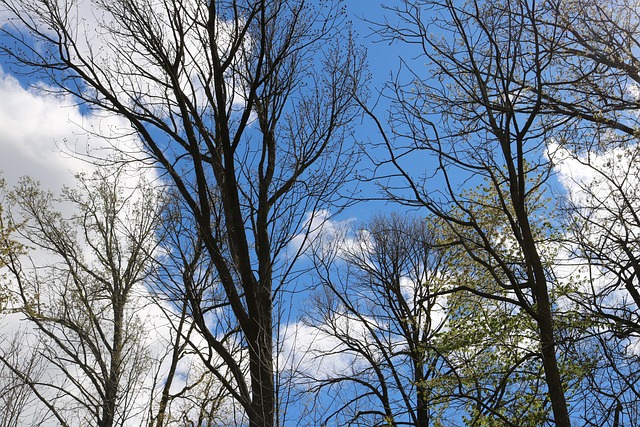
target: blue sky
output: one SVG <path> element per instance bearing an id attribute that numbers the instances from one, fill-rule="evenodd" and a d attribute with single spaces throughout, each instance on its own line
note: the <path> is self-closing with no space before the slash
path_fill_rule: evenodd
<path id="1" fill-rule="evenodd" d="M 0 56 L 0 59 L 0 167 L 11 187 L 21 175 L 30 175 L 55 193 L 63 186 L 73 183 L 72 173 L 85 169 L 91 169 L 91 165 L 74 156 L 73 151 L 101 155 L 107 142 L 94 135 L 88 136 L 81 128 L 90 128 L 99 134 L 101 130 L 107 131 L 113 127 L 125 127 L 126 123 L 121 119 L 113 117 L 104 117 L 82 114 L 72 98 L 45 96 L 40 82 L 28 80 L 32 87 L 27 86 L 27 80 L 17 75 L 10 74 L 9 68 Z M 413 47 L 380 41 L 377 35 L 373 34 L 371 25 L 363 20 L 381 21 L 387 12 L 381 7 L 383 2 L 362 0 L 346 0 L 346 6 L 356 32 L 357 41 L 367 47 L 369 68 L 372 76 L 371 84 L 372 100 L 376 97 L 390 74 L 399 70 L 401 58 L 409 61 L 413 56 Z M 355 219 L 363 222 L 377 212 L 402 210 L 402 207 L 382 202 L 367 202 L 355 206 L 342 213 L 335 220 Z M 380 136 L 370 119 L 364 117 L 361 122 L 354 124 L 357 140 L 364 145 L 380 142 Z M 381 196 L 375 184 L 367 183 L 361 185 L 363 198 Z M 417 175 L 430 170 L 431 165 L 423 159 L 417 158 L 412 168 Z M 376 111 L 384 121 L 387 106 L 384 100 L 377 106 Z M 372 166 L 364 161 L 358 169 L 365 173 Z M 386 154 L 381 151 L 370 155 L 382 157 Z"/>

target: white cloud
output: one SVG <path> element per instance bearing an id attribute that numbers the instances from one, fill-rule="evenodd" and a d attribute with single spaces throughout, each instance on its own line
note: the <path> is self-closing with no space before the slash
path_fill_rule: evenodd
<path id="1" fill-rule="evenodd" d="M 94 114 L 83 114 L 78 106 L 71 98 L 48 95 L 37 87 L 27 89 L 14 77 L 6 73 L 0 67 L 0 144 L 2 151 L 0 158 L 0 170 L 11 188 L 21 176 L 28 175 L 40 182 L 47 188 L 57 192 L 64 185 L 69 185 L 74 182 L 73 173 L 92 170 L 94 166 L 89 162 L 89 156 L 97 160 L 104 159 L 113 153 L 113 149 L 118 148 L 129 153 L 140 153 L 139 143 L 131 137 L 131 130 L 126 121 L 116 117 Z"/>
<path id="2" fill-rule="evenodd" d="M 629 262 L 628 250 L 635 251 L 634 242 L 640 241 L 640 223 L 636 215 L 640 208 L 640 146 L 632 144 L 605 149 L 598 153 L 590 152 L 577 156 L 555 143 L 550 149 L 559 181 L 566 191 L 569 201 L 576 209 L 573 214 L 579 226 L 568 232 L 570 241 L 558 254 L 555 270 L 558 283 L 573 286 L 585 295 L 586 301 L 599 306 L 599 310 L 624 316 L 637 309 L 626 289 L 620 286 L 618 274 L 625 275 L 624 268 Z M 581 258 L 583 252 L 578 239 L 601 257 L 594 265 Z M 560 309 L 572 309 L 573 302 L 563 297 L 559 302 Z M 637 339 L 632 338 L 627 351 L 638 355 Z"/>
<path id="3" fill-rule="evenodd" d="M 353 238 L 349 233 L 355 220 L 352 218 L 341 221 L 332 220 L 332 214 L 327 210 L 320 210 L 313 212 L 309 212 L 305 215 L 302 230 L 298 235 L 294 236 L 289 245 L 289 253 L 308 253 L 325 254 L 327 258 L 342 254 L 347 248 L 352 246 L 356 243 Z"/>
<path id="4" fill-rule="evenodd" d="M 305 217 L 302 229 L 289 243 L 288 251 L 290 255 L 298 253 L 305 254 L 315 259 L 323 262 L 344 261 L 354 255 L 366 259 L 373 249 L 373 242 L 369 231 L 365 229 L 356 229 L 357 218 L 349 218 L 342 220 L 334 220 L 330 211 L 326 210 L 320 210 L 313 212 L 308 212 Z"/>
<path id="5" fill-rule="evenodd" d="M 615 198 L 624 193 L 636 196 L 640 182 L 640 147 L 636 145 L 629 145 L 622 147 L 615 147 L 600 153 L 590 153 L 579 155 L 572 154 L 569 150 L 557 144 L 551 144 L 548 149 L 550 158 L 554 160 L 554 167 L 558 174 L 558 179 L 568 193 L 570 200 L 578 206 L 598 200 L 608 199 L 610 203 L 615 203 Z M 604 213 L 607 206 L 603 205 L 600 212 Z"/>
<path id="6" fill-rule="evenodd" d="M 278 356 L 278 365 L 281 372 L 295 372 L 299 378 L 306 379 L 322 380 L 338 376 L 348 375 L 348 372 L 357 371 L 366 361 L 359 355 L 350 350 L 340 339 L 324 330 L 323 325 L 315 326 L 307 325 L 303 321 L 282 326 L 283 341 Z M 371 354 L 379 353 L 366 327 L 362 322 L 346 315 L 335 314 L 334 323 L 338 333 L 367 345 Z M 365 317 L 366 321 L 375 323 L 373 319 L 369 319 Z"/>
<path id="7" fill-rule="evenodd" d="M 80 138 L 74 134 L 80 129 L 75 125 L 71 126 L 71 122 L 81 122 L 81 115 L 64 100 L 41 96 L 21 86 L 17 79 L 0 71 L 0 97 L 3 101 L 0 105 L 0 144 L 3 149 L 3 154 L 0 158 L 0 168 L 10 185 L 15 183 L 19 177 L 28 174 L 52 187 L 59 187 L 64 183 L 68 183 L 73 179 L 69 171 L 81 169 L 81 164 L 78 159 L 61 155 L 59 145 Z"/>

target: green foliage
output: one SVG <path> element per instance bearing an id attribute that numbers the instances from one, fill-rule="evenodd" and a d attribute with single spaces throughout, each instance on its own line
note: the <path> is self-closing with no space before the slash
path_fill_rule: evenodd
<path id="1" fill-rule="evenodd" d="M 466 292 L 459 292 L 449 296 L 448 307 L 450 314 L 447 330 L 438 337 L 437 347 L 443 352 L 453 370 L 452 374 L 438 379 L 437 383 L 429 384 L 447 394 L 455 396 L 464 409 L 466 424 L 471 425 L 495 426 L 504 425 L 504 420 L 523 426 L 539 426 L 548 415 L 549 405 L 545 403 L 542 368 L 539 356 L 535 324 L 530 317 L 523 315 L 517 307 L 501 302 L 488 300 Z"/>
<path id="2" fill-rule="evenodd" d="M 508 203 L 508 188 L 486 181 L 481 185 L 464 193 L 464 209 L 451 212 L 462 222 L 441 224 L 440 244 L 449 250 L 448 280 L 450 289 L 463 289 L 447 295 L 447 326 L 438 336 L 434 346 L 446 358 L 451 369 L 447 375 L 435 378 L 424 386 L 436 395 L 451 396 L 444 410 L 453 410 L 464 414 L 465 425 L 476 426 L 542 426 L 551 418 L 551 407 L 544 378 L 538 322 L 526 310 L 535 310 L 537 304 L 529 286 L 528 272 L 523 253 L 516 237 L 513 209 Z M 553 215 L 553 206 L 540 191 L 531 191 L 528 209 L 539 251 L 549 275 L 555 326 L 559 337 L 580 337 L 585 320 L 569 309 L 565 314 L 566 300 L 576 292 L 576 285 L 570 281 L 556 280 L 552 272 L 556 264 L 558 249 L 557 240 L 559 219 Z M 571 352 L 571 357 L 561 357 L 561 375 L 568 393 L 583 380 L 591 366 L 587 358 Z M 515 294 L 515 286 L 520 286 L 521 298 Z M 534 176 L 530 180 L 537 184 L 539 177 Z M 446 411 L 440 414 L 446 418 Z"/>

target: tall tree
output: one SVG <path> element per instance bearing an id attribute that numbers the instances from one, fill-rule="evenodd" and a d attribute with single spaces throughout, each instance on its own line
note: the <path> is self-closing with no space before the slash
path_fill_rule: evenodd
<path id="1" fill-rule="evenodd" d="M 26 333 L 23 342 L 36 360 L 35 364 L 47 369 L 47 377 L 34 375 L 38 371 L 5 353 L 0 356 L 0 362 L 26 385 L 51 417 L 64 426 L 86 423 L 107 427 L 130 425 L 140 413 L 139 399 L 150 364 L 150 356 L 145 348 L 144 328 L 140 312 L 144 309 L 144 281 L 153 265 L 152 255 L 157 242 L 155 233 L 159 222 L 158 194 L 146 184 L 125 190 L 120 170 L 112 175 L 101 170 L 90 176 L 80 176 L 78 189 L 66 189 L 58 200 L 28 179 L 23 180 L 11 194 L 10 210 L 14 223 L 20 223 L 19 236 L 32 250 L 23 256 L 15 250 L 2 254 L 1 259 L 9 271 L 13 310 L 21 313 L 34 330 L 32 336 Z M 66 219 L 54 206 L 56 202 L 69 204 L 76 212 Z"/>
<path id="2" fill-rule="evenodd" d="M 546 183 L 553 168 L 545 155 L 546 144 L 556 125 L 545 113 L 543 93 L 549 83 L 545 79 L 554 60 L 552 45 L 543 50 L 539 36 L 538 7 L 534 2 L 476 1 L 461 3 L 445 1 L 404 1 L 395 9 L 398 25 L 385 24 L 378 27 L 381 36 L 392 41 L 416 45 L 421 63 L 417 66 L 405 60 L 411 83 L 402 84 L 402 74 L 390 84 L 389 90 L 393 101 L 388 133 L 379 122 L 396 177 L 400 180 L 390 184 L 388 195 L 401 202 L 424 207 L 443 220 L 454 237 L 451 243 L 463 248 L 470 263 L 481 267 L 498 286 L 468 290 L 484 297 L 510 303 L 535 323 L 548 396 L 556 426 L 571 426 L 569 408 L 557 350 L 558 338 L 556 316 L 550 290 L 554 283 L 548 248 L 552 235 L 550 230 L 553 206 L 543 202 Z M 416 177 L 407 161 L 416 155 L 431 156 L 435 170 L 426 181 Z M 437 181 L 438 190 L 428 183 Z"/>
<path id="3" fill-rule="evenodd" d="M 573 265 L 582 265 L 579 292 L 572 298 L 587 322 L 587 336 L 595 337 L 587 350 L 599 354 L 597 368 L 588 385 L 584 416 L 587 423 L 621 425 L 637 423 L 638 392 L 637 388 L 638 354 L 633 348 L 640 334 L 638 318 L 640 306 L 637 240 L 639 222 L 637 197 L 638 169 L 638 120 L 640 72 L 638 50 L 640 39 L 640 25 L 637 3 L 613 0 L 604 2 L 588 1 L 547 1 L 540 4 L 544 11 L 537 18 L 541 42 L 545 49 L 555 48 L 554 83 L 540 92 L 547 110 L 565 124 L 565 131 L 561 138 L 557 138 L 555 158 L 563 180 L 571 190 L 567 198 L 567 248 Z"/>
<path id="4" fill-rule="evenodd" d="M 440 408 L 447 399 L 438 395 L 432 383 L 450 369 L 440 347 L 439 334 L 445 326 L 448 312 L 443 291 L 447 285 L 446 256 L 436 244 L 436 233 L 431 224 L 414 217 L 396 214 L 389 217 L 377 217 L 358 230 L 344 229 L 333 235 L 318 239 L 313 246 L 314 262 L 321 289 L 305 321 L 318 331 L 319 341 L 324 340 L 332 344 L 323 349 L 321 345 L 311 349 L 318 360 L 339 360 L 348 367 L 343 370 L 307 373 L 315 391 L 321 390 L 331 395 L 340 396 L 339 404 L 327 409 L 326 422 L 333 420 L 339 425 L 407 425 L 422 427 L 432 425 Z"/>
<path id="5" fill-rule="evenodd" d="M 311 246 L 319 285 L 317 297 L 305 320 L 315 336 L 308 357 L 318 363 L 313 367 L 301 362 L 301 375 L 317 394 L 318 412 L 324 413 L 324 424 L 439 426 L 541 426 L 549 418 L 550 406 L 545 391 L 543 369 L 539 353 L 536 322 L 509 300 L 510 292 L 501 288 L 481 264 L 469 261 L 467 252 L 447 238 L 446 223 L 434 217 L 422 218 L 395 214 L 388 217 L 376 217 L 361 228 L 349 227 L 326 230 Z M 480 221 L 502 227 L 490 209 Z M 329 405 L 326 396 L 334 396 Z"/>
<path id="6" fill-rule="evenodd" d="M 305 230 L 304 214 L 336 201 L 352 165 L 348 143 L 350 123 L 357 110 L 353 95 L 363 89 L 363 58 L 350 39 L 340 1 L 312 4 L 303 0 L 211 0 L 207 2 L 134 0 L 69 2 L 3 0 L 0 4 L 12 18 L 2 26 L 4 49 L 21 67 L 26 65 L 64 93 L 73 95 L 88 108 L 111 112 L 127 118 L 147 154 L 183 201 L 182 207 L 194 225 L 220 285 L 232 327 L 246 353 L 246 363 L 240 363 L 209 327 L 211 308 L 185 290 L 190 317 L 207 343 L 204 359 L 210 359 L 209 368 L 243 410 L 251 426 L 273 426 L 277 415 L 273 346 L 273 303 L 287 282 L 290 262 L 284 249 L 292 238 Z M 220 368 L 209 354 L 224 362 Z"/>

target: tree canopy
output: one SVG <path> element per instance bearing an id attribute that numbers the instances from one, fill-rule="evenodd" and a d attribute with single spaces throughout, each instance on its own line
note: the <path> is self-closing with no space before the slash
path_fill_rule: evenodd
<path id="1" fill-rule="evenodd" d="M 31 97 L 63 100 L 81 122 L 76 133 L 102 141 L 99 151 L 51 140 L 85 161 L 89 172 L 77 174 L 77 185 L 58 191 L 27 177 L 10 187 L 0 184 L 0 331 L 0 398 L 4 425 L 193 426 L 540 426 L 626 426 L 640 423 L 640 276 L 638 182 L 640 5 L 628 1 L 562 0 L 398 0 L 356 11 L 344 1 L 268 0 L 95 0 L 0 0 L 2 73 L 17 75 Z M 398 55 L 384 84 L 371 78 L 367 63 L 383 43 Z"/>

